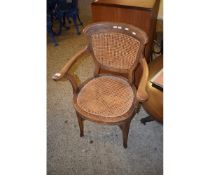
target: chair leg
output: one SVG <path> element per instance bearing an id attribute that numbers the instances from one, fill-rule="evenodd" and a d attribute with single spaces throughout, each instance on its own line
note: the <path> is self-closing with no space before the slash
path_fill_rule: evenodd
<path id="1" fill-rule="evenodd" d="M 78 28 L 77 20 L 77 16 L 75 15 L 72 16 L 74 24 L 74 25 L 76 29 L 77 34 L 80 35 L 79 26 Z"/>
<path id="2" fill-rule="evenodd" d="M 54 36 L 52 32 L 49 32 L 50 37 L 52 42 L 53 42 L 54 46 L 58 46 L 58 45 Z"/>
<path id="3" fill-rule="evenodd" d="M 62 31 L 62 27 L 63 23 L 62 21 L 62 17 L 59 17 L 58 21 L 59 19 L 59 31 L 58 32 L 54 32 L 54 34 L 58 36 L 61 35 Z"/>
<path id="4" fill-rule="evenodd" d="M 65 16 L 63 16 L 62 19 L 62 23 L 63 27 L 66 27 L 65 20 Z"/>
<path id="5" fill-rule="evenodd" d="M 120 129 L 122 130 L 123 138 L 123 144 L 124 148 L 127 148 L 127 143 L 129 131 L 130 125 L 131 120 L 129 120 L 129 121 L 123 124 L 119 125 Z"/>
<path id="6" fill-rule="evenodd" d="M 66 16 L 64 14 L 62 21 L 63 21 L 63 25 L 62 23 L 63 27 L 65 27 L 66 30 L 70 29 L 69 28 L 69 26 L 66 26 Z"/>
<path id="7" fill-rule="evenodd" d="M 48 30 L 47 28 L 48 33 L 50 36 L 52 43 L 53 41 L 54 46 L 57 46 L 58 45 L 56 41 L 55 37 L 52 30 L 52 29 L 53 28 L 48 26 Z"/>
<path id="8" fill-rule="evenodd" d="M 79 14 L 77 14 L 77 17 L 79 22 L 82 27 L 83 25 L 83 24 L 79 16 Z"/>
<path id="9" fill-rule="evenodd" d="M 154 119 L 150 116 L 143 118 L 140 120 L 142 124 L 143 122 L 144 125 L 148 122 L 154 121 Z"/>
<path id="10" fill-rule="evenodd" d="M 68 15 L 67 19 L 69 23 L 70 25 L 71 23 L 71 21 L 69 16 Z"/>
<path id="11" fill-rule="evenodd" d="M 136 113 L 139 113 L 141 108 L 141 104 L 139 103 L 137 103 L 136 108 Z"/>
<path id="12" fill-rule="evenodd" d="M 83 137 L 84 135 L 84 120 L 80 115 L 78 112 L 76 112 L 79 125 L 80 131 L 80 137 Z"/>

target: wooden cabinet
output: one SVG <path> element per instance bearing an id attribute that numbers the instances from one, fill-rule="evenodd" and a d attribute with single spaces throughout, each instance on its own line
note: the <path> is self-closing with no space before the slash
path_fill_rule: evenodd
<path id="1" fill-rule="evenodd" d="M 152 51 L 152 46 L 154 34 L 156 26 L 156 22 L 159 6 L 160 0 L 96 0 L 91 4 L 93 21 L 96 22 L 104 21 L 119 22 L 127 23 L 135 26 L 140 28 L 146 32 L 149 38 L 149 42 L 146 47 L 145 51 L 145 55 L 148 62 L 149 62 L 151 57 Z"/>
<path id="2" fill-rule="evenodd" d="M 143 102 L 143 106 L 144 108 L 151 117 L 160 122 L 163 123 L 163 91 L 160 90 L 152 86 L 152 83 L 149 81 L 148 80 L 147 87 L 147 91 L 149 95 L 149 99 L 147 101 Z M 158 57 L 149 64 L 149 79 L 150 79 L 158 72 L 163 68 L 163 57 L 162 55 Z"/>

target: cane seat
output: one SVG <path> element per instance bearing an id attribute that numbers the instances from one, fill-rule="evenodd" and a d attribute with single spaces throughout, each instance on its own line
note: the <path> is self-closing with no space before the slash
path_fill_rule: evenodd
<path id="1" fill-rule="evenodd" d="M 126 79 L 120 77 L 108 75 L 104 76 L 102 76 L 95 78 L 91 80 L 86 84 L 83 87 L 80 91 L 77 97 L 77 108 L 79 108 L 85 113 L 90 114 L 92 115 L 84 115 L 91 120 L 104 122 L 117 122 L 125 119 L 129 117 L 123 115 L 128 112 L 131 108 L 134 102 L 134 94 L 135 94 L 133 89 Z"/>

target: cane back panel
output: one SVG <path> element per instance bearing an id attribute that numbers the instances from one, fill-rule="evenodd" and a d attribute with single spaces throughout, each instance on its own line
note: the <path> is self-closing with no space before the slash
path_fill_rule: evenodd
<path id="1" fill-rule="evenodd" d="M 129 70 L 133 68 L 137 65 L 138 61 L 143 55 L 144 44 L 148 41 L 145 33 L 141 30 L 133 26 L 120 23 L 97 23 L 94 25 L 92 25 L 85 28 L 84 31 L 87 34 L 89 43 L 89 47 L 92 52 L 93 56 L 98 64 L 108 69 L 110 68 L 111 70 L 128 72 Z"/>

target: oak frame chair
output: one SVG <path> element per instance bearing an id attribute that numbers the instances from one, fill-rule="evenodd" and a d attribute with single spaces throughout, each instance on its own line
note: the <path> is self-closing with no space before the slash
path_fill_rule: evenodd
<path id="1" fill-rule="evenodd" d="M 98 123 L 112 125 L 118 125 L 122 131 L 124 148 L 127 148 L 127 143 L 130 123 L 137 111 L 140 102 L 143 102 L 148 99 L 148 95 L 146 91 L 146 86 L 149 73 L 148 66 L 144 54 L 145 45 L 148 41 L 148 38 L 145 32 L 134 26 L 122 23 L 102 22 L 89 25 L 82 31 L 86 34 L 88 43 L 86 47 L 74 55 L 59 72 L 54 74 L 52 78 L 54 80 L 59 80 L 65 76 L 71 82 L 73 89 L 73 104 L 76 111 L 78 121 L 80 130 L 80 137 L 84 136 L 84 121 L 87 120 Z M 76 60 L 87 52 L 92 56 L 95 64 L 95 71 L 93 77 L 78 85 L 76 79 L 69 73 L 69 70 L 76 61 Z M 140 62 L 142 69 L 142 74 L 137 90 L 134 84 L 134 70 Z M 110 72 L 105 74 L 100 73 L 103 70 Z"/>

